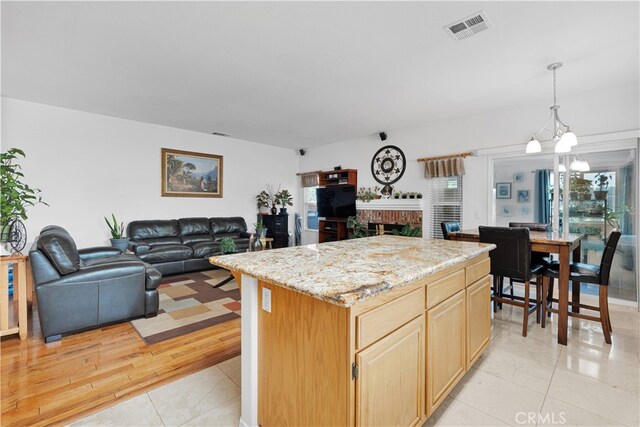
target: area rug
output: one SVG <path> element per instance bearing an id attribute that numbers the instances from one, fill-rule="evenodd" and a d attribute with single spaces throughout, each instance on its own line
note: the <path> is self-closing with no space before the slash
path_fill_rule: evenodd
<path id="1" fill-rule="evenodd" d="M 221 269 L 165 277 L 158 287 L 159 295 L 159 311 L 156 317 L 147 319 L 143 318 L 130 321 L 133 326 L 145 343 L 150 345 L 215 325 L 235 319 L 240 318 L 240 294 L 237 283 L 227 270 Z"/>

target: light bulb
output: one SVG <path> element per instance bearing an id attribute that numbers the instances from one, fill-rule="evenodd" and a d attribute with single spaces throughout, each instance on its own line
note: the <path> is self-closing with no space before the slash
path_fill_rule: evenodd
<path id="1" fill-rule="evenodd" d="M 577 138 L 575 134 L 569 129 L 568 128 L 567 132 L 562 135 L 561 140 L 563 140 L 570 146 L 576 146 L 577 144 Z"/>
<path id="2" fill-rule="evenodd" d="M 534 137 L 532 136 L 531 140 L 528 143 L 526 149 L 526 153 L 528 154 L 541 152 L 541 145 L 539 141 Z"/>
<path id="3" fill-rule="evenodd" d="M 561 139 L 556 143 L 555 150 L 556 153 L 566 153 L 571 151 L 571 146 L 569 145 L 567 140 L 563 138 L 559 138 Z"/>

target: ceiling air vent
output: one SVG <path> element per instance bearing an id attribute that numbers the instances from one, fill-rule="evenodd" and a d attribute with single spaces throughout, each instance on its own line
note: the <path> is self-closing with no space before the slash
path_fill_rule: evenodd
<path id="1" fill-rule="evenodd" d="M 442 28 L 456 41 L 472 36 L 491 27 L 491 25 L 486 15 L 482 10 L 465 18 L 456 21 Z"/>

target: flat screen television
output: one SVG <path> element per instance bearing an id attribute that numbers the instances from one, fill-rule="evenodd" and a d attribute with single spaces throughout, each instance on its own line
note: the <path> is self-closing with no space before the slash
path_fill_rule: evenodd
<path id="1" fill-rule="evenodd" d="M 316 189 L 318 217 L 327 218 L 345 218 L 356 215 L 356 191 L 355 186 L 345 185 L 335 186 L 319 188 Z"/>

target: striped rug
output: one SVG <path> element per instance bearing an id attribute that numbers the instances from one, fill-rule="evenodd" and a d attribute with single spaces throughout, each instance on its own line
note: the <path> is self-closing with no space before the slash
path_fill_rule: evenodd
<path id="1" fill-rule="evenodd" d="M 228 271 L 221 269 L 170 276 L 164 278 L 158 287 L 159 295 L 159 311 L 156 317 L 147 319 L 141 318 L 130 322 L 146 344 L 150 345 L 221 323 L 235 319 L 240 318 L 240 294 L 237 283 L 232 277 Z"/>

